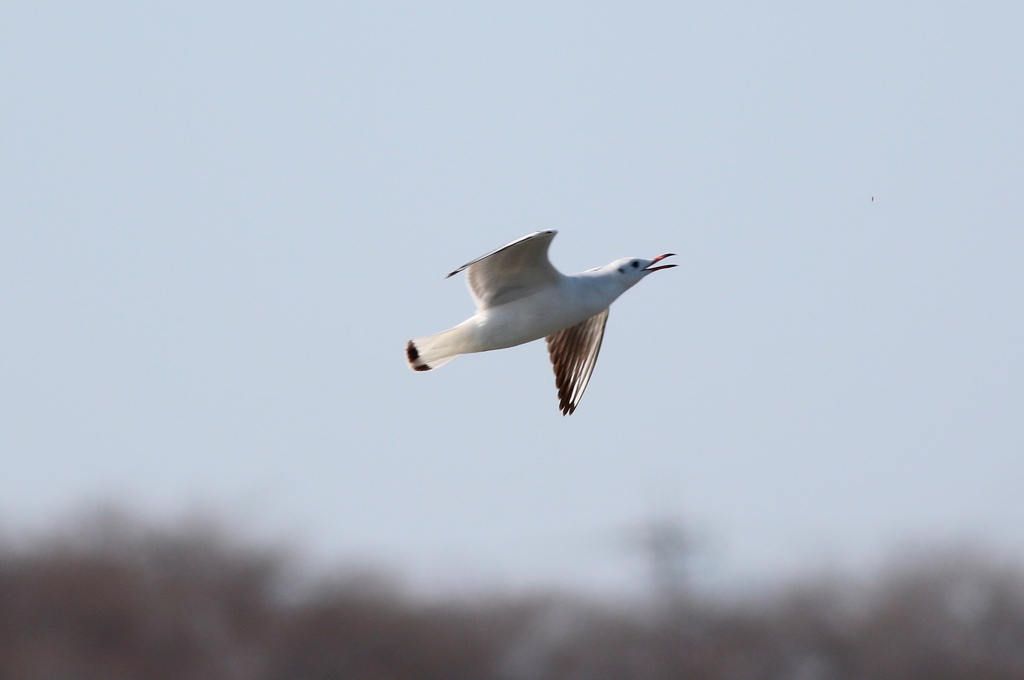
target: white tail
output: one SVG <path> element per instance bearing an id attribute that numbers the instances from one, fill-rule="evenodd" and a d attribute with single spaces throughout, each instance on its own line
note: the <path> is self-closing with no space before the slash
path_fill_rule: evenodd
<path id="1" fill-rule="evenodd" d="M 407 343 L 406 351 L 407 359 L 412 369 L 418 371 L 425 371 L 433 369 L 447 363 L 466 350 L 465 343 L 466 330 L 461 325 L 440 333 L 411 340 Z"/>

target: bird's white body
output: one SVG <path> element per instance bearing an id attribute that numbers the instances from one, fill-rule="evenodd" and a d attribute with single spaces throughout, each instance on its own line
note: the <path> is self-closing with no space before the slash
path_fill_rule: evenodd
<path id="1" fill-rule="evenodd" d="M 458 355 L 507 348 L 546 337 L 555 369 L 562 411 L 566 415 L 574 410 L 588 382 L 599 351 L 609 307 L 617 298 L 651 272 L 675 265 L 651 266 L 669 254 L 652 259 L 623 258 L 608 265 L 572 275 L 561 274 L 547 260 L 547 249 L 556 232 L 548 231 L 530 234 L 465 265 L 448 276 L 466 270 L 470 291 L 477 303 L 477 312 L 458 326 L 438 334 L 409 341 L 406 349 L 408 361 L 414 370 L 425 371 L 443 365 Z"/>
<path id="2" fill-rule="evenodd" d="M 588 319 L 605 310 L 626 290 L 609 274 L 599 269 L 573 275 L 561 275 L 557 283 L 547 286 L 528 296 L 494 307 L 482 309 L 458 326 L 465 343 L 464 354 L 512 347 L 543 338 Z"/>

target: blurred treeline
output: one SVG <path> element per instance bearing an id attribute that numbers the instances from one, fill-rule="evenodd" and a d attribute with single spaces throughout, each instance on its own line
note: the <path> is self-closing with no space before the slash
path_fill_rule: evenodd
<path id="1" fill-rule="evenodd" d="M 966 550 L 926 554 L 896 562 L 871 577 L 831 576 L 764 592 L 726 597 L 677 592 L 670 600 L 653 604 L 561 594 L 427 598 L 408 595 L 385 579 L 345 573 L 314 578 L 302 575 L 285 551 L 245 543 L 207 525 L 140 526 L 112 515 L 60 533 L 6 541 L 0 551 L 0 677 L 5 680 L 252 679 L 328 680 L 593 679 L 968 680 L 1024 680 L 1024 574 L 1018 565 Z"/>

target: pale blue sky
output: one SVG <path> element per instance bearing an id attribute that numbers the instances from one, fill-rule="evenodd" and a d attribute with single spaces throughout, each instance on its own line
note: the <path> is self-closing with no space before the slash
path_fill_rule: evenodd
<path id="1" fill-rule="evenodd" d="M 629 586 L 639 567 L 615 545 L 617 533 L 654 513 L 679 513 L 715 544 L 714 572 L 725 579 L 773 578 L 822 560 L 866 561 L 902 542 L 976 538 L 1015 552 L 1024 546 L 1024 11 L 1019 3 L 356 3 L 25 3 L 0 8 L 0 517 L 9 526 L 42 525 L 99 499 L 114 499 L 158 518 L 198 504 L 231 515 L 259 533 L 290 536 L 324 559 L 380 559 L 428 586 L 466 582 Z M 442 276 L 473 257 L 539 228 L 559 230 L 550 257 L 563 272 L 579 271 L 624 256 L 677 252 L 680 267 L 647 279 L 614 304 L 595 376 L 576 415 L 561 417 L 543 344 L 462 358 L 429 375 L 409 372 L 401 352 L 406 339 L 450 327 L 473 311 L 463 281 Z"/>

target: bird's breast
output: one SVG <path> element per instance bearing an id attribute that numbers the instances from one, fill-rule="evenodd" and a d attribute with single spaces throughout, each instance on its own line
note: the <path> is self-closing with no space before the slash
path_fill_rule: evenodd
<path id="1" fill-rule="evenodd" d="M 478 314 L 478 338 L 481 346 L 480 351 L 510 347 L 542 338 L 584 321 L 607 308 L 607 303 L 600 307 L 602 300 L 594 296 L 581 295 L 577 287 L 572 285 L 558 285 L 518 300 L 484 310 Z"/>

